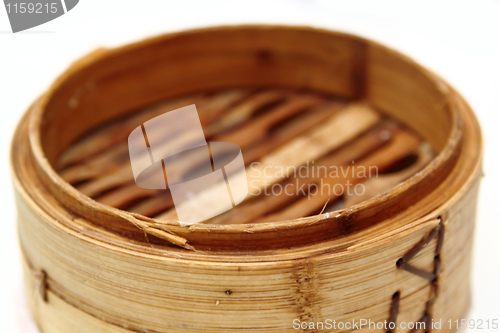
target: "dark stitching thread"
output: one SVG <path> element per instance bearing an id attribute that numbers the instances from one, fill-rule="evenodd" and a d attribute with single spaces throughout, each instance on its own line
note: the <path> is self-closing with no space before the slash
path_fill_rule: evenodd
<path id="1" fill-rule="evenodd" d="M 431 331 L 432 307 L 437 298 L 439 289 L 438 278 L 441 271 L 441 260 L 440 255 L 443 245 L 445 232 L 442 219 L 439 215 L 439 225 L 415 247 L 397 261 L 396 266 L 407 271 L 430 281 L 432 294 L 430 298 L 426 303 L 425 311 L 421 318 L 416 322 L 421 322 L 425 323 L 425 333 L 429 333 Z M 438 238 L 435 252 L 433 272 L 428 272 L 417 268 L 407 263 L 414 257 L 436 237 Z M 399 307 L 400 293 L 399 291 L 394 294 L 391 304 L 389 323 L 390 321 L 396 323 Z M 393 333 L 395 329 L 389 329 L 386 333 Z M 416 332 L 417 328 L 416 327 L 409 332 L 412 333 Z"/>
<path id="2" fill-rule="evenodd" d="M 432 281 L 436 278 L 436 274 L 419 269 L 405 263 L 404 263 L 399 267 L 409 272 L 419 276 L 426 279 L 430 281 Z"/>
<path id="3" fill-rule="evenodd" d="M 24 249 L 21 245 L 21 254 L 31 273 L 37 281 L 38 283 L 37 289 L 43 301 L 46 303 L 48 302 L 48 295 L 47 291 L 49 287 L 48 284 L 48 275 L 45 270 L 35 268 L 33 264 L 29 259 L 24 251 Z"/>
<path id="4" fill-rule="evenodd" d="M 430 332 L 430 328 L 429 328 L 431 321 L 431 317 L 427 312 L 416 322 L 418 323 L 423 322 L 425 326 L 424 325 L 425 329 L 424 333 L 426 333 Z M 414 333 L 418 331 L 420 329 L 416 327 L 410 331 L 410 333 Z"/>
<path id="5" fill-rule="evenodd" d="M 44 270 L 40 270 L 36 272 L 34 272 L 34 274 L 35 278 L 39 280 L 38 288 L 37 288 L 39 292 L 42 299 L 45 303 L 48 302 L 47 287 L 47 274 Z"/>
<path id="6" fill-rule="evenodd" d="M 395 331 L 395 327 L 399 309 L 400 293 L 398 290 L 393 296 L 392 298 L 390 314 L 389 323 L 394 323 L 394 329 L 388 329 L 387 333 L 392 333 Z"/>

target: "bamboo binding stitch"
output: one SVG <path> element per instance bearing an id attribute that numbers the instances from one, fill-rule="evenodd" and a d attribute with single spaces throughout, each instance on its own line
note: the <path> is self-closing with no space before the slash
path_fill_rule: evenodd
<path id="1" fill-rule="evenodd" d="M 408 58 L 366 39 L 335 32 L 299 27 L 245 26 L 211 28 L 164 35 L 115 49 L 101 49 L 74 63 L 29 109 L 15 133 L 11 153 L 27 294 L 34 318 L 43 332 L 223 332 L 247 330 L 258 332 L 294 332 L 294 321 L 316 323 L 331 319 L 340 322 L 367 320 L 392 324 L 424 322 L 428 332 L 433 322 L 465 318 L 469 303 L 469 270 L 482 151 L 480 131 L 471 109 L 449 85 Z M 122 136 L 156 112 L 188 105 L 191 100 L 196 104 L 207 135 L 243 140 L 242 131 L 261 134 L 265 143 L 252 136 L 242 149 L 250 161 L 277 161 L 302 138 L 323 140 L 300 153 L 329 162 L 356 157 L 356 163 L 375 161 L 388 170 L 399 159 L 417 152 L 421 159 L 403 173 L 389 174 L 383 182 L 365 181 L 374 198 L 344 198 L 344 209 L 321 198 L 291 203 L 277 197 L 251 199 L 207 223 L 184 226 L 172 218 L 172 210 L 160 193 L 140 192 L 127 180 L 131 170 L 124 168 Z M 406 329 L 363 327 L 362 332 L 410 332 Z M 381 130 L 392 132 L 391 140 L 379 140 Z M 328 136 L 332 129 L 346 129 L 337 136 Z M 305 159 L 297 154 L 292 160 L 299 166 Z M 443 325 L 442 332 L 455 331 Z M 308 328 L 301 331 L 322 331 Z"/>

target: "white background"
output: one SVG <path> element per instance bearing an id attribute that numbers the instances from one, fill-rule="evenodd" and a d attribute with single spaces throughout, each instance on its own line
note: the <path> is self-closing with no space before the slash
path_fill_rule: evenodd
<path id="1" fill-rule="evenodd" d="M 2 215 L 0 233 L 0 332 L 31 332 L 29 317 L 23 310 L 25 301 L 22 296 L 20 262 L 15 221 L 16 215 L 12 192 L 8 154 L 11 137 L 18 121 L 28 106 L 72 61 L 100 46 L 113 46 L 137 40 L 147 36 L 188 28 L 213 25 L 249 23 L 276 23 L 315 26 L 345 31 L 371 38 L 407 54 L 440 75 L 462 93 L 474 109 L 481 123 L 485 141 L 484 176 L 480 194 L 473 263 L 473 303 L 469 318 L 486 320 L 500 317 L 500 270 L 498 257 L 500 248 L 500 223 L 498 216 L 500 177 L 497 171 L 499 165 L 500 125 L 500 0 L 440 1 L 385 1 L 357 0 L 347 2 L 323 0 L 241 1 L 168 1 L 82 0 L 73 10 L 56 20 L 20 33 L 12 35 L 5 10 L 0 8 L 0 182 L 0 198 Z"/>

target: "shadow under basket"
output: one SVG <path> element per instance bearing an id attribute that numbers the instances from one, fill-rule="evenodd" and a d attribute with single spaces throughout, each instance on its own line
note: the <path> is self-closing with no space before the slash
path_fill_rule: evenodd
<path id="1" fill-rule="evenodd" d="M 11 153 L 28 303 L 39 327 L 43 333 L 102 332 L 223 332 L 243 331 L 270 332 L 339 330 L 347 332 L 361 325 L 361 332 L 388 332 L 433 331 L 432 323 L 442 320 L 441 332 L 455 332 L 448 322 L 466 317 L 470 300 L 469 285 L 471 249 L 482 154 L 480 130 L 473 113 L 458 93 L 434 74 L 396 52 L 368 40 L 345 34 L 302 27 L 243 26 L 211 28 L 164 35 L 115 49 L 100 49 L 73 64 L 30 108 L 15 132 Z M 188 225 L 178 222 L 169 190 L 145 190 L 135 184 L 128 153 L 127 138 L 136 127 L 161 114 L 195 103 L 207 141 L 233 142 L 241 148 L 249 182 L 254 168 L 303 167 L 308 171 L 376 167 L 376 177 L 350 172 L 328 177 L 268 173 L 239 205 L 203 223 Z M 331 191 L 255 194 L 276 185 L 297 190 L 324 183 L 344 189 L 346 184 L 363 185 L 363 194 Z"/>

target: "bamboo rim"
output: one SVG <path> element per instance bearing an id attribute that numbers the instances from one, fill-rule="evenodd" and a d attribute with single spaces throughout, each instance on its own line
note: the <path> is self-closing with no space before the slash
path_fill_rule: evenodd
<path id="1" fill-rule="evenodd" d="M 397 53 L 372 42 L 348 35 L 305 28 L 253 27 L 227 27 L 192 31 L 158 37 L 112 50 L 99 50 L 76 63 L 56 81 L 34 106 L 30 119 L 30 132 L 29 136 L 36 167 L 43 183 L 58 200 L 75 212 L 88 219 L 96 221 L 105 221 L 108 228 L 124 231 L 137 235 L 143 232 L 185 248 L 213 248 L 217 245 L 221 249 L 230 247 L 236 235 L 240 246 L 250 248 L 265 248 L 270 245 L 265 245 L 255 239 L 265 237 L 267 242 L 279 247 L 292 245 L 286 241 L 275 242 L 281 232 L 297 232 L 306 226 L 311 233 L 307 242 L 321 241 L 330 238 L 332 231 L 328 225 L 354 224 L 347 233 L 381 222 L 382 217 L 378 212 L 383 208 L 386 216 L 398 214 L 406 208 L 400 203 L 417 201 L 438 186 L 448 175 L 457 162 L 461 147 L 463 126 L 462 118 L 464 110 L 457 106 L 457 97 L 448 86 L 434 75 L 407 58 Z M 381 52 L 390 58 L 397 59 L 420 73 L 433 85 L 432 89 L 441 95 L 444 113 L 449 123 L 449 131 L 444 145 L 439 150 L 439 154 L 424 170 L 386 194 L 344 210 L 339 211 L 335 216 L 322 215 L 295 220 L 257 224 L 216 226 L 203 224 L 184 227 L 175 221 L 159 221 L 123 211 L 98 203 L 83 195 L 63 180 L 53 169 L 46 154 L 47 147 L 42 142 L 42 129 L 46 122 L 47 113 L 51 105 L 66 85 L 75 85 L 75 77 L 83 76 L 102 63 L 119 62 L 122 55 L 137 52 L 156 45 L 167 44 L 172 41 L 194 38 L 198 35 L 204 36 L 221 32 L 226 31 L 243 34 L 253 31 L 270 32 L 292 31 L 299 33 L 325 35 L 334 38 L 354 40 L 362 54 L 360 58 L 366 63 L 368 57 L 377 57 L 372 55 Z M 365 89 L 356 88 L 353 94 L 370 99 L 372 88 L 370 84 L 371 75 L 369 69 L 365 69 Z M 444 202 L 435 201 L 434 209 Z M 365 64 L 361 68 L 367 68 L 370 64 Z"/>

